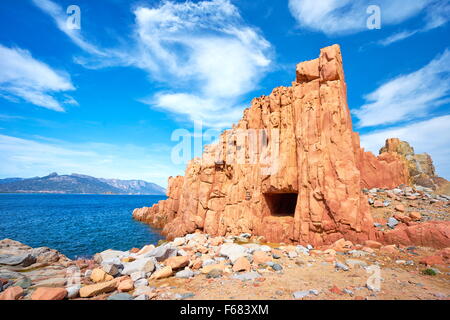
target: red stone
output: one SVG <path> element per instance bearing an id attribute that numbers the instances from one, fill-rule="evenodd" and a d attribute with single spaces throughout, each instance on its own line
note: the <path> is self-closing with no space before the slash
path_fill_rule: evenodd
<path id="1" fill-rule="evenodd" d="M 420 264 L 429 265 L 427 266 L 440 265 L 444 265 L 445 263 L 443 258 L 441 257 L 443 256 L 435 255 L 433 256 L 429 256 L 425 257 L 420 260 Z"/>
<path id="2" fill-rule="evenodd" d="M 12 287 L 9 287 L 4 291 L 0 293 L 0 300 L 17 300 L 24 295 L 24 291 L 21 287 L 15 286 Z"/>
<path id="3" fill-rule="evenodd" d="M 33 292 L 33 293 L 31 297 L 32 300 L 62 300 L 67 296 L 67 292 L 65 288 L 40 287 Z"/>
<path id="4" fill-rule="evenodd" d="M 335 294 L 341 295 L 344 294 L 343 291 L 339 289 L 335 284 L 330 290 L 329 288 L 329 291 Z"/>

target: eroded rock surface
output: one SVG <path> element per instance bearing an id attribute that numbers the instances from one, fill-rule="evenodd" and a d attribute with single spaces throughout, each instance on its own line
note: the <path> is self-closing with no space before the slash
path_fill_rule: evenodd
<path id="1" fill-rule="evenodd" d="M 149 208 L 136 209 L 133 213 L 134 218 L 163 229 L 162 233 L 170 239 L 190 233 L 198 229 L 212 235 L 248 233 L 264 236 L 268 241 L 296 243 L 329 244 L 342 237 L 357 242 L 376 238 L 366 196 L 361 191 L 361 187 L 394 187 L 408 182 L 408 171 L 400 157 L 393 153 L 385 153 L 378 158 L 360 148 L 358 135 L 353 132 L 350 113 L 347 104 L 346 89 L 340 49 L 338 44 L 322 49 L 319 58 L 301 63 L 297 67 L 297 77 L 291 87 L 281 87 L 274 89 L 270 95 L 254 99 L 251 107 L 245 110 L 243 118 L 231 129 L 224 132 L 217 143 L 206 147 L 202 159 L 194 159 L 188 164 L 185 175 L 169 179 L 168 198 Z"/>
<path id="2" fill-rule="evenodd" d="M 445 179 L 437 176 L 431 156 L 428 153 L 416 154 L 413 148 L 406 142 L 396 138 L 390 138 L 392 139 L 387 139 L 384 147 L 380 149 L 380 155 L 389 154 L 394 154 L 399 156 L 405 163 L 408 170 L 410 182 L 412 184 L 418 185 L 440 191 L 450 195 L 450 183 Z"/>

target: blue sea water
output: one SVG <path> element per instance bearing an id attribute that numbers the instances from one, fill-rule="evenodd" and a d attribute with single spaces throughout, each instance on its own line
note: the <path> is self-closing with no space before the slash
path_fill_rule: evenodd
<path id="1" fill-rule="evenodd" d="M 163 196 L 125 195 L 78 195 L 56 194 L 0 194 L 0 239 L 8 238 L 19 241 L 32 247 L 46 246 L 57 250 L 71 258 L 90 256 L 107 249 L 128 250 L 134 247 L 141 247 L 146 244 L 155 243 L 164 238 L 157 231 L 147 225 L 136 221 L 132 219 L 133 208 L 149 206 L 167 197 Z"/>

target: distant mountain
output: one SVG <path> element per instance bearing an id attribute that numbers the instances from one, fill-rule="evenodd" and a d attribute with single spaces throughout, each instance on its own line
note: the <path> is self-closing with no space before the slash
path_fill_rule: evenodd
<path id="1" fill-rule="evenodd" d="M 53 173 L 47 176 L 30 178 L 14 178 L 0 179 L 0 193 L 53 193 L 76 194 L 134 194 L 157 195 L 161 195 L 165 194 L 165 189 L 156 184 L 140 180 L 132 180 L 102 179 L 80 174 L 60 175 Z"/>
<path id="2" fill-rule="evenodd" d="M 13 182 L 20 181 L 24 179 L 22 178 L 8 178 L 4 179 L 0 179 L 0 184 L 8 183 Z"/>

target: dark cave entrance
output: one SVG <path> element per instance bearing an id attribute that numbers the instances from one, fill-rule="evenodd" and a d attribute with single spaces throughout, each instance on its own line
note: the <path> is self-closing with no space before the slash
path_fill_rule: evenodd
<path id="1" fill-rule="evenodd" d="M 297 203 L 298 193 L 267 193 L 263 195 L 272 216 L 294 216 Z"/>

